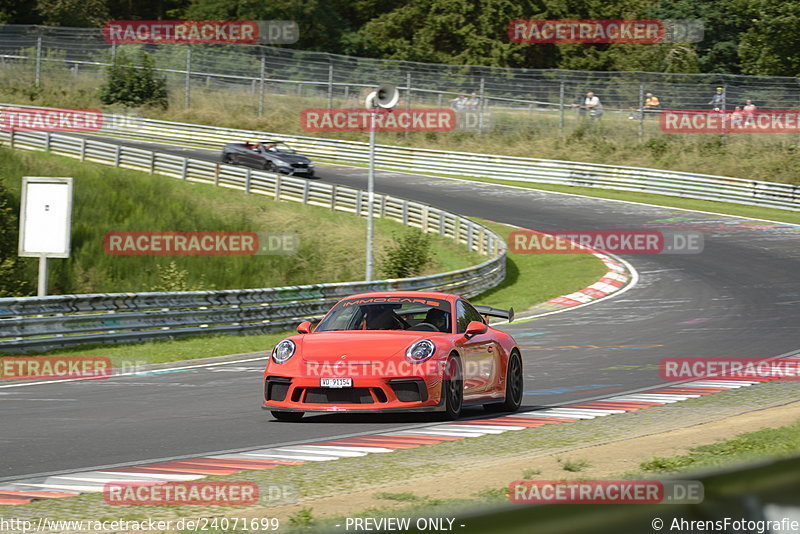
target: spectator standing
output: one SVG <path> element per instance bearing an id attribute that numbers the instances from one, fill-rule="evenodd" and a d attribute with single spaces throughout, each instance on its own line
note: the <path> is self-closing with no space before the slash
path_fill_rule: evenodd
<path id="1" fill-rule="evenodd" d="M 646 98 L 643 107 L 631 113 L 628 118 L 637 120 L 647 116 L 647 114 L 654 114 L 660 112 L 661 107 L 660 101 L 658 97 L 649 92 L 645 94 Z"/>
<path id="2" fill-rule="evenodd" d="M 467 96 L 463 94 L 450 101 L 450 107 L 456 111 L 460 111 L 464 110 L 467 104 Z"/>
<path id="3" fill-rule="evenodd" d="M 707 104 L 712 106 L 713 111 L 723 111 L 725 108 L 725 95 L 723 87 L 717 87 L 715 93 Z"/>
<path id="4" fill-rule="evenodd" d="M 466 107 L 471 110 L 477 110 L 480 104 L 480 97 L 474 92 L 472 92 L 470 97 L 467 101 L 466 103 Z"/>
<path id="5" fill-rule="evenodd" d="M 749 126 L 753 124 L 754 120 L 753 116 L 757 108 L 754 104 L 752 100 L 748 99 L 743 109 L 743 112 L 745 120 L 745 126 Z"/>
<path id="6" fill-rule="evenodd" d="M 590 119 L 599 119 L 603 113 L 603 107 L 599 98 L 591 91 L 586 93 L 586 96 L 582 105 L 579 106 L 579 114 L 581 118 L 585 117 L 588 111 Z M 573 104 L 573 107 L 578 107 L 578 104 Z"/>

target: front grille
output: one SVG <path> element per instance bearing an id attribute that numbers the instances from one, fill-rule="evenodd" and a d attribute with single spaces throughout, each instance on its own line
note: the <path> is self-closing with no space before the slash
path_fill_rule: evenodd
<path id="1" fill-rule="evenodd" d="M 308 166 L 308 164 L 304 163 L 292 163 L 291 166 L 297 168 L 307 168 Z"/>
<path id="2" fill-rule="evenodd" d="M 389 381 L 389 385 L 393 390 L 399 401 L 404 402 L 419 402 L 428 400 L 427 389 L 425 382 L 419 378 L 414 380 L 393 380 Z"/>
<path id="3" fill-rule="evenodd" d="M 370 392 L 370 388 L 363 387 L 341 388 L 324 388 L 310 387 L 306 390 L 305 403 L 330 404 L 371 404 L 375 402 Z"/>
<path id="4" fill-rule="evenodd" d="M 281 377 L 268 377 L 265 384 L 265 399 L 268 401 L 284 401 L 288 392 L 291 382 L 291 378 Z"/>

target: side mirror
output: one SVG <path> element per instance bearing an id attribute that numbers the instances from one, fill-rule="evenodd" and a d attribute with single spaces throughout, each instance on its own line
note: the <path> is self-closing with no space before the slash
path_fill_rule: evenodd
<path id="1" fill-rule="evenodd" d="M 485 323 L 478 321 L 471 321 L 467 326 L 465 333 L 465 337 L 470 338 L 476 335 L 486 333 L 488 329 L 487 325 Z"/>
<path id="2" fill-rule="evenodd" d="M 312 325 L 309 321 L 305 321 L 301 323 L 300 323 L 297 328 L 297 332 L 301 334 L 307 334 L 311 333 L 312 329 Z"/>

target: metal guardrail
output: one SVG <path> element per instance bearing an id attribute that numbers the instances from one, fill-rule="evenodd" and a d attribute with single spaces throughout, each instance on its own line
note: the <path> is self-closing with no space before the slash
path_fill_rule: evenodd
<path id="1" fill-rule="evenodd" d="M 497 285 L 505 278 L 505 244 L 502 238 L 484 226 L 461 216 L 425 204 L 376 193 L 372 214 L 447 237 L 492 258 L 478 265 L 459 270 L 415 278 L 239 290 L 69 295 L 42 297 L 0 298 L 0 351 L 9 353 L 60 348 L 89 343 L 114 343 L 203 334 L 261 333 L 287 329 L 304 319 L 322 314 L 341 297 L 359 292 L 385 290 L 436 290 L 473 296 Z M 43 150 L 92 162 L 157 173 L 188 181 L 207 183 L 273 197 L 277 200 L 299 202 L 366 217 L 368 210 L 367 193 L 357 189 L 128 147 L 68 135 L 45 133 L 0 132 L 0 143 L 16 149 Z"/>
<path id="2" fill-rule="evenodd" d="M 421 171 L 460 176 L 496 179 L 515 182 L 542 183 L 630 191 L 800 211 L 800 185 L 786 184 L 695 173 L 566 161 L 432 150 L 386 145 L 376 145 L 376 165 L 384 169 L 406 171 Z M 363 164 L 368 161 L 368 143 L 278 134 L 128 117 L 117 115 L 107 115 L 108 120 L 103 130 L 104 135 L 185 145 L 216 150 L 226 143 L 249 139 L 272 138 L 288 141 L 305 154 L 322 161 Z"/>

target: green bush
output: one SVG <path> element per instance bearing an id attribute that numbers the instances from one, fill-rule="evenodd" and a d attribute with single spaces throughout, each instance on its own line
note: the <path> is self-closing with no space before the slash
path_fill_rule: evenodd
<path id="1" fill-rule="evenodd" d="M 17 256 L 18 242 L 18 218 L 14 209 L 11 195 L 7 193 L 1 181 L 0 183 L 0 297 L 32 295 L 34 290 L 32 282 L 26 278 L 23 260 Z"/>
<path id="2" fill-rule="evenodd" d="M 401 236 L 393 235 L 394 243 L 388 246 L 379 264 L 380 271 L 388 278 L 403 278 L 417 275 L 432 261 L 431 236 L 417 229 L 411 229 Z"/>
<path id="3" fill-rule="evenodd" d="M 156 106 L 166 109 L 168 105 L 168 94 L 166 86 L 166 78 L 157 74 L 154 67 L 154 60 L 145 52 L 140 50 L 138 56 L 138 64 L 136 64 L 124 50 L 119 50 L 113 63 L 106 71 L 106 83 L 101 87 L 99 97 L 102 103 L 109 105 L 117 103 L 129 107 L 135 107 L 149 105 Z"/>

